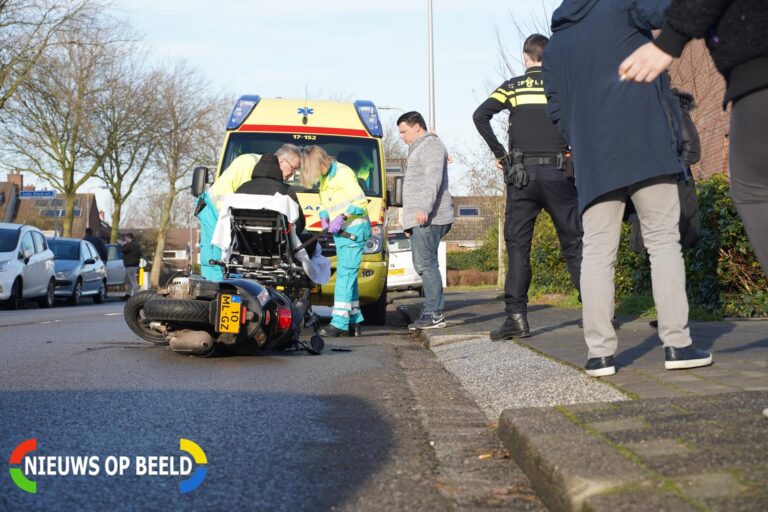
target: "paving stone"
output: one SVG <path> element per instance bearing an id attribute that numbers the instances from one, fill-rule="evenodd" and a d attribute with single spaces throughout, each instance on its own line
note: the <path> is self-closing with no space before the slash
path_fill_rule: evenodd
<path id="1" fill-rule="evenodd" d="M 674 480 L 686 495 L 696 498 L 716 498 L 732 496 L 737 496 L 747 488 L 740 484 L 730 473 L 712 473 L 691 475 Z"/>
<path id="2" fill-rule="evenodd" d="M 656 439 L 634 443 L 628 443 L 625 446 L 643 458 L 656 457 L 675 456 L 690 453 L 692 449 L 674 439 Z"/>
<path id="3" fill-rule="evenodd" d="M 641 429 L 648 428 L 648 425 L 643 418 L 628 418 L 616 420 L 591 423 L 586 425 L 587 427 L 602 433 L 629 430 Z"/>
<path id="4" fill-rule="evenodd" d="M 740 390 L 736 387 L 723 385 L 712 383 L 702 383 L 699 385 L 690 385 L 682 386 L 684 390 L 696 395 L 719 394 L 734 392 Z"/>
<path id="5" fill-rule="evenodd" d="M 768 377 L 758 378 L 736 376 L 731 377 L 724 377 L 717 379 L 716 383 L 718 384 L 735 388 L 742 390 L 751 387 L 751 388 L 764 386 L 768 386 Z"/>

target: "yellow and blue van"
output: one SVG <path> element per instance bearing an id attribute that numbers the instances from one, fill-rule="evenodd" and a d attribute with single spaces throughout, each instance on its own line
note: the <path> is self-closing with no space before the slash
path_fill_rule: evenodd
<path id="1" fill-rule="evenodd" d="M 287 142 L 299 146 L 317 145 L 323 147 L 329 155 L 353 169 L 368 199 L 368 212 L 372 227 L 373 236 L 367 240 L 359 275 L 359 292 L 361 307 L 367 323 L 382 325 L 386 321 L 388 259 L 386 229 L 387 195 L 382 141 L 383 131 L 376 107 L 371 101 L 342 102 L 313 100 L 268 99 L 250 95 L 241 97 L 236 103 L 228 120 L 226 134 L 216 174 L 217 178 L 237 156 L 247 153 L 265 154 L 272 153 Z M 298 172 L 288 183 L 295 188 L 305 216 L 307 229 L 317 231 L 321 229 L 319 215 L 320 204 L 317 187 L 308 190 L 301 185 Z M 335 279 L 333 275 L 328 283 L 316 289 L 313 298 L 315 304 L 332 304 Z M 329 244 L 324 244 L 323 253 L 330 258 L 335 269 L 335 249 L 331 240 Z"/>

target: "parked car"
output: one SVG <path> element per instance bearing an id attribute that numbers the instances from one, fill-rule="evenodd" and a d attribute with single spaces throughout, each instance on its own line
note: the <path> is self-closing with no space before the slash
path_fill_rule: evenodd
<path id="1" fill-rule="evenodd" d="M 411 242 L 403 231 L 389 231 L 388 236 L 389 264 L 387 279 L 387 289 L 391 291 L 410 290 L 418 290 L 420 294 L 423 294 L 421 277 L 416 273 L 412 261 Z"/>
<path id="2" fill-rule="evenodd" d="M 96 304 L 100 304 L 105 300 L 107 291 L 107 281 L 105 264 L 100 258 L 96 249 L 91 243 L 83 240 L 70 238 L 49 238 L 48 243 L 54 255 L 56 284 L 55 293 L 56 297 L 66 298 L 73 305 L 79 304 L 83 296 L 91 296 Z"/>
<path id="3" fill-rule="evenodd" d="M 29 299 L 36 299 L 42 307 L 49 307 L 53 305 L 55 280 L 54 275 L 54 257 L 46 242 L 44 235 L 39 229 L 33 226 L 8 223 L 0 223 L 0 299 L 7 308 L 14 309 L 18 306 L 19 301 Z"/>
<path id="4" fill-rule="evenodd" d="M 121 287 L 127 290 L 128 280 L 128 275 L 124 264 L 123 257 L 118 244 L 107 244 L 107 259 L 106 263 L 107 283 L 108 289 Z"/>

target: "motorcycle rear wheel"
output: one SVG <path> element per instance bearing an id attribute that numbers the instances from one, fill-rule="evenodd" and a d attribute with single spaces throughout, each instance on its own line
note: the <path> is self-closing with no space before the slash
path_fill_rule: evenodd
<path id="1" fill-rule="evenodd" d="M 155 300 L 148 301 L 144 307 L 144 313 L 150 320 L 183 323 L 203 324 L 210 325 L 209 316 L 211 301 L 191 300 L 165 299 L 156 298 Z"/>
<path id="2" fill-rule="evenodd" d="M 124 307 L 124 317 L 127 324 L 131 331 L 142 339 L 158 345 L 167 345 L 168 343 L 162 334 L 149 327 L 150 320 L 144 312 L 145 304 L 151 300 L 157 298 L 156 292 L 151 290 L 146 290 L 138 293 L 129 298 Z"/>

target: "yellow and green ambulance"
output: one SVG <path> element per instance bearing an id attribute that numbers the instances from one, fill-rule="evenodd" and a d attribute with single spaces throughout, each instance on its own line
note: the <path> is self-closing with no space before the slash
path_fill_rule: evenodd
<path id="1" fill-rule="evenodd" d="M 376 107 L 371 101 L 342 102 L 313 100 L 268 99 L 250 95 L 239 98 L 228 120 L 226 134 L 216 174 L 217 178 L 237 156 L 247 153 L 265 154 L 272 153 L 287 142 L 299 146 L 317 145 L 322 147 L 333 157 L 353 169 L 368 199 L 368 212 L 372 227 L 373 236 L 367 240 L 359 275 L 359 292 L 361 307 L 367 323 L 382 325 L 386 320 L 388 260 L 386 226 L 387 195 L 382 141 L 383 131 Z M 289 183 L 296 189 L 306 221 L 307 230 L 320 231 L 318 190 L 302 188 L 298 172 Z M 330 281 L 314 290 L 313 303 L 332 305 L 335 279 L 333 273 Z M 330 258 L 335 269 L 335 248 L 330 238 L 323 246 L 323 254 Z"/>

